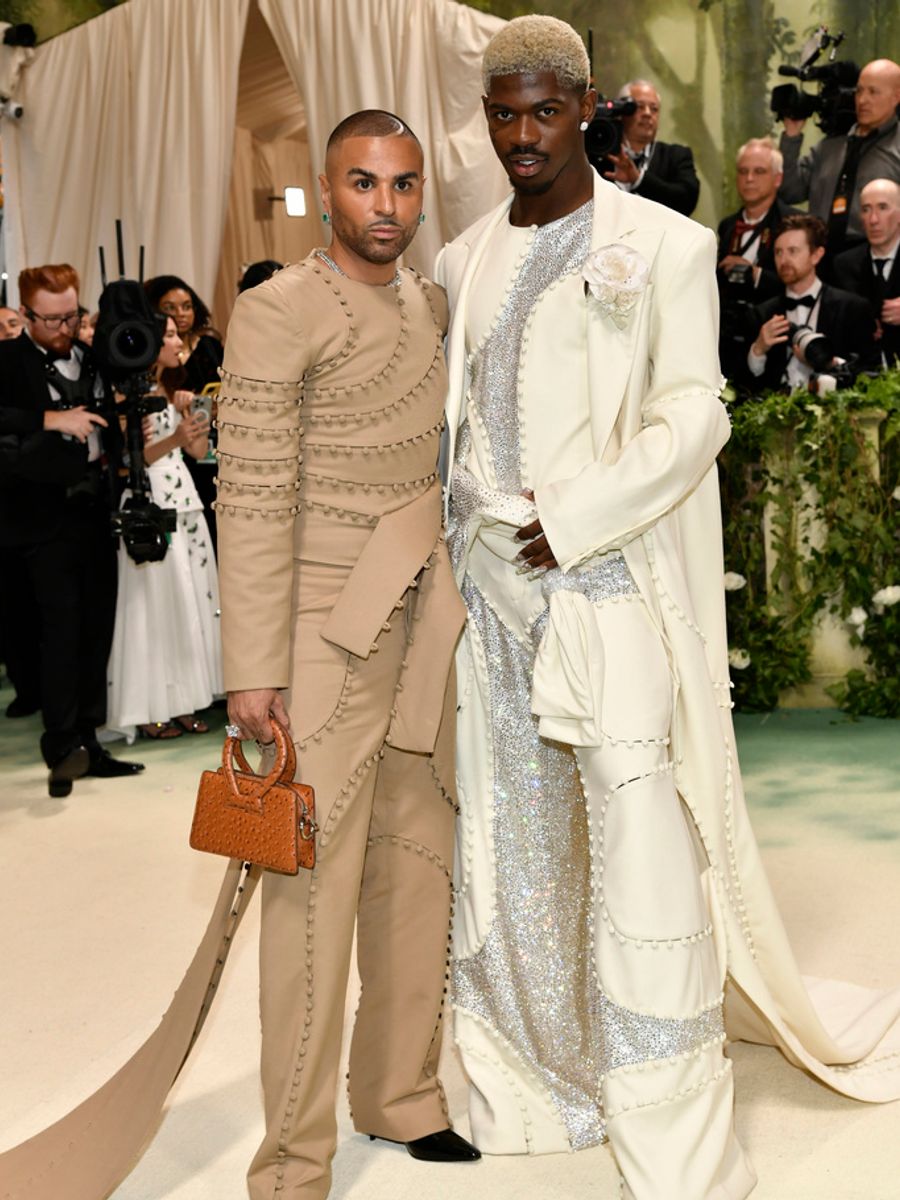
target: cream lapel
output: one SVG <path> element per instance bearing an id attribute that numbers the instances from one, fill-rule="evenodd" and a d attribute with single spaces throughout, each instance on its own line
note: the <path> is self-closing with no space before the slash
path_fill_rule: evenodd
<path id="1" fill-rule="evenodd" d="M 635 352 L 644 340 L 637 338 L 644 322 L 649 320 L 649 300 L 652 292 L 653 264 L 664 232 L 662 228 L 643 225 L 647 217 L 646 206 L 595 174 L 594 206 L 591 253 L 613 243 L 625 244 L 640 253 L 650 268 L 651 281 L 622 330 L 589 301 L 588 346 L 588 369 L 592 408 L 592 421 L 595 452 L 601 458 L 628 392 L 629 380 L 636 365 Z"/>

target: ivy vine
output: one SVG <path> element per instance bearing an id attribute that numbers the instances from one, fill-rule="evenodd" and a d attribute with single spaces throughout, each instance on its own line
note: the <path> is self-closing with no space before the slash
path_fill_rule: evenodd
<path id="1" fill-rule="evenodd" d="M 732 405 L 733 435 L 720 457 L 727 592 L 726 599 L 736 708 L 748 711 L 769 711 L 777 705 L 781 692 L 810 680 L 811 641 L 816 617 L 827 610 L 846 622 L 852 643 L 863 647 L 866 663 L 828 689 L 838 705 L 854 716 L 900 717 L 900 532 L 897 519 L 900 496 L 900 369 L 861 379 L 855 387 L 817 399 L 806 393 L 769 393 Z M 876 448 L 864 437 L 862 417 L 866 414 L 878 421 L 880 434 Z M 766 562 L 766 526 L 770 545 L 769 569 Z"/>

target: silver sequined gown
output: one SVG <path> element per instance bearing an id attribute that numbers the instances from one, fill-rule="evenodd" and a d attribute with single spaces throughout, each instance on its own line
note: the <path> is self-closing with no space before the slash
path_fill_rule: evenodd
<path id="1" fill-rule="evenodd" d="M 684 1020 L 651 1016 L 614 1003 L 604 992 L 594 955 L 597 882 L 592 867 L 591 824 L 574 748 L 542 738 L 530 707 L 535 654 L 546 625 L 549 595 L 558 587 L 580 591 L 594 604 L 640 598 L 622 554 L 611 552 L 566 575 L 558 568 L 533 581 L 516 571 L 512 531 L 534 519 L 536 509 L 521 494 L 533 482 L 520 476 L 518 385 L 528 313 L 546 289 L 569 272 L 579 272 L 590 248 L 591 203 L 555 223 L 530 230 L 504 229 L 505 264 L 490 260 L 494 287 L 486 286 L 469 337 L 470 390 L 451 488 L 449 543 L 469 616 L 461 663 L 461 815 L 457 873 L 458 893 L 453 988 L 457 1025 L 478 1026 L 492 1049 L 491 1061 L 460 1037 L 461 1053 L 473 1082 L 473 1129 L 481 1146 L 502 1152 L 580 1149 L 606 1138 L 601 1079 L 616 1068 L 670 1058 L 722 1039 L 722 1017 L 718 1002 Z M 480 691 L 492 776 L 489 795 L 479 795 L 465 764 L 466 704 Z M 472 933 L 477 908 L 491 907 L 490 921 L 479 934 Z M 536 1110 L 550 1110 L 555 1133 L 542 1133 Z M 490 820 L 478 829 L 478 807 L 490 809 Z M 478 888 L 494 889 L 489 903 L 477 897 Z M 495 286 L 500 273 L 506 275 L 506 289 Z"/>

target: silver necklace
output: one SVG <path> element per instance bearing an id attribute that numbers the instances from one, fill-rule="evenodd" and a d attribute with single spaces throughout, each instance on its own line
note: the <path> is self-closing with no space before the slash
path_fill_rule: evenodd
<path id="1" fill-rule="evenodd" d="M 317 249 L 316 254 L 331 270 L 342 277 L 349 278 L 344 270 L 322 249 Z M 396 288 L 400 286 L 402 280 L 400 270 L 396 269 L 394 276 L 385 286 L 390 286 Z"/>

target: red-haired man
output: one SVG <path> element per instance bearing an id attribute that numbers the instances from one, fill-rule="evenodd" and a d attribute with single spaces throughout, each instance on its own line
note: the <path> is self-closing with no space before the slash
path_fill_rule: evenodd
<path id="1" fill-rule="evenodd" d="M 106 669 L 115 612 L 116 586 L 116 551 L 109 518 L 116 478 L 110 467 L 118 447 L 118 431 L 95 408 L 103 389 L 89 354 L 75 340 L 80 320 L 77 273 L 69 264 L 58 264 L 25 269 L 19 274 L 20 314 L 26 328 L 20 337 L 0 343 L 0 546 L 7 561 L 14 559 L 35 595 L 41 647 L 40 692 L 44 723 L 40 749 L 50 770 L 49 791 L 55 798 L 70 794 L 73 780 L 86 774 L 104 777 L 136 773 L 143 765 L 115 760 L 97 742 L 96 728 L 104 723 L 106 711 Z"/>

